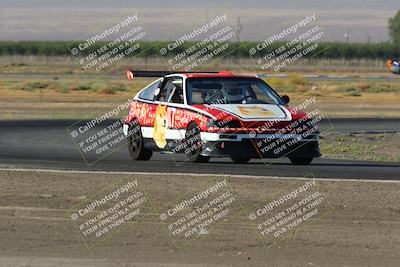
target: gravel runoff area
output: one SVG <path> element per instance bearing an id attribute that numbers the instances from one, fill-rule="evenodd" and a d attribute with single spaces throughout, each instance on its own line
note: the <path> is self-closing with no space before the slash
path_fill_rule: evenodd
<path id="1" fill-rule="evenodd" d="M 331 180 L 314 179 L 312 173 L 302 180 L 274 177 L 261 177 L 202 175 L 110 173 L 20 170 L 2 170 L 0 174 L 0 266 L 210 266 L 397 266 L 400 259 L 400 222 L 399 183 L 395 181 Z M 114 213 L 127 218 L 117 223 L 118 218 L 111 219 Z M 198 219 L 203 214 L 209 214 L 208 218 Z"/>

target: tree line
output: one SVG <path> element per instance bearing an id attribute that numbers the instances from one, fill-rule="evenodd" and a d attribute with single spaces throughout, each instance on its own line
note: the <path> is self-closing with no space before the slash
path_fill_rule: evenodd
<path id="1" fill-rule="evenodd" d="M 313 58 L 322 59 L 379 59 L 396 58 L 400 57 L 400 44 L 388 43 L 344 43 L 335 42 L 331 43 L 318 43 L 318 47 L 314 54 Z M 0 55 L 45 56 L 71 56 L 70 50 L 83 42 L 81 41 L 0 41 Z M 231 43 L 226 51 L 218 56 L 244 58 L 249 57 L 249 49 L 256 46 L 257 42 L 243 41 L 241 42 Z M 134 55 L 140 57 L 153 57 L 160 56 L 160 49 L 167 46 L 170 42 L 168 41 L 148 41 L 140 43 L 140 48 Z M 97 42 L 80 53 L 87 55 L 99 49 L 108 43 L 104 42 Z M 176 54 L 186 50 L 197 43 L 191 42 L 186 42 L 172 52 Z M 269 50 L 273 51 L 283 45 L 283 42 L 276 42 L 268 46 L 267 51 L 263 51 L 264 54 Z"/>

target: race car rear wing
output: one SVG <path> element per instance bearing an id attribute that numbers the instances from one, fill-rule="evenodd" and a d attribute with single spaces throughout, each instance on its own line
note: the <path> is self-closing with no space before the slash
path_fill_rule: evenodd
<path id="1" fill-rule="evenodd" d="M 189 71 L 191 72 L 183 71 L 178 71 L 174 72 L 168 71 L 147 71 L 133 70 L 129 70 L 129 68 L 126 72 L 128 80 L 132 80 L 136 77 L 163 77 L 167 75 L 179 73 L 178 74 L 198 73 L 219 73 L 217 72 L 199 72 Z"/>

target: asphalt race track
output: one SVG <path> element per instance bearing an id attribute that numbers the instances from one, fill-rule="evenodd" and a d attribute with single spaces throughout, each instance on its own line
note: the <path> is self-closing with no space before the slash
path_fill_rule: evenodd
<path id="1" fill-rule="evenodd" d="M 126 147 L 124 147 L 105 158 L 91 165 L 87 165 L 67 133 L 66 128 L 75 122 L 63 119 L 57 121 L 0 121 L 0 168 L 23 168 L 103 171 L 185 173 L 224 174 L 264 176 L 301 177 L 311 173 L 320 178 L 398 180 L 400 171 L 400 163 L 394 163 L 316 159 L 310 166 L 294 166 L 285 158 L 277 160 L 253 160 L 249 163 L 244 165 L 234 164 L 228 159 L 214 158 L 210 163 L 202 164 L 184 163 L 177 164 L 170 155 L 166 154 L 155 153 L 149 162 L 131 162 Z M 334 133 L 381 131 L 400 131 L 400 119 L 335 119 L 331 121 L 334 126 Z M 319 126 L 323 129 L 331 125 L 325 121 Z M 183 159 L 183 154 L 177 157 Z"/>

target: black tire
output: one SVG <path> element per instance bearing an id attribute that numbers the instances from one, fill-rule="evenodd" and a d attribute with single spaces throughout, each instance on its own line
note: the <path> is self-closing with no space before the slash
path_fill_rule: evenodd
<path id="1" fill-rule="evenodd" d="M 230 157 L 234 163 L 240 164 L 244 164 L 248 163 L 251 159 L 250 157 Z"/>
<path id="2" fill-rule="evenodd" d="M 130 128 L 129 129 L 129 133 L 128 140 L 129 138 L 128 146 L 128 150 L 131 157 L 134 161 L 148 161 L 151 157 L 153 152 L 150 150 L 144 147 L 143 137 L 141 132 L 141 128 L 139 122 L 135 119 L 132 123 Z"/>
<path id="3" fill-rule="evenodd" d="M 289 157 L 289 158 L 293 165 L 306 165 L 310 164 L 313 160 L 312 156 L 311 158 L 301 158 L 293 157 Z"/>
<path id="4" fill-rule="evenodd" d="M 187 158 L 187 161 L 197 163 L 205 163 L 209 161 L 211 157 L 201 155 L 200 153 L 201 153 L 203 149 L 202 142 L 200 138 L 200 130 L 196 123 L 193 122 L 188 125 L 185 136 L 185 148 L 184 152 Z"/>

